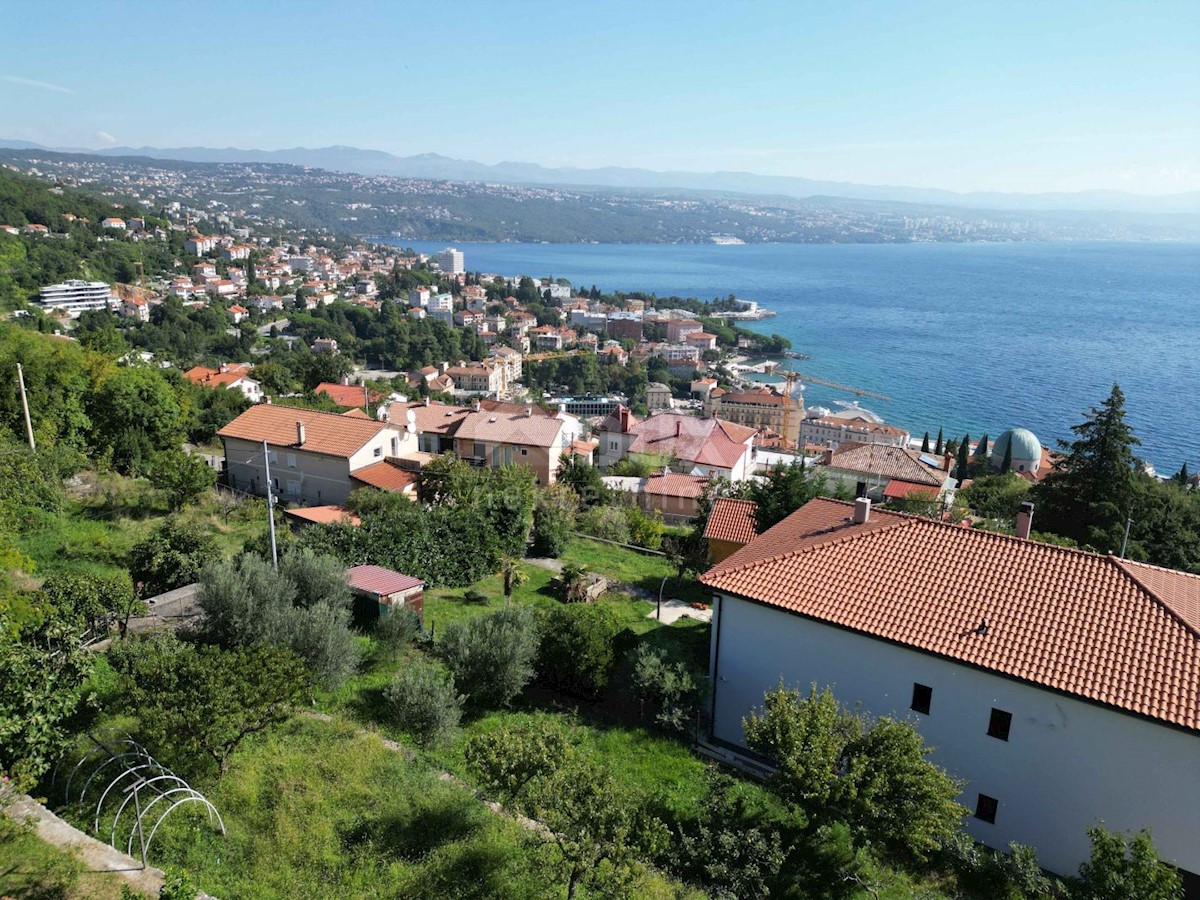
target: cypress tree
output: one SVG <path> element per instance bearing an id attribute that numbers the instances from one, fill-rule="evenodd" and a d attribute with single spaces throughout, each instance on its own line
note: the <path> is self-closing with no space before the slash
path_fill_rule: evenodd
<path id="1" fill-rule="evenodd" d="M 975 462 L 980 465 L 985 464 L 988 459 L 989 434 L 985 433 L 977 445 L 975 453 Z"/>
<path id="2" fill-rule="evenodd" d="M 1137 460 L 1132 449 L 1140 443 L 1125 420 L 1124 395 L 1115 382 L 1109 397 L 1098 407 L 1092 407 L 1083 422 L 1072 427 L 1076 440 L 1059 442 L 1063 455 L 1036 489 L 1035 500 L 1038 504 L 1042 529 L 1066 536 L 1104 552 L 1120 549 L 1126 519 L 1131 513 L 1137 490 Z"/>
<path id="3" fill-rule="evenodd" d="M 942 428 L 939 428 L 934 452 L 940 456 L 945 451 L 945 447 Z"/>
<path id="4" fill-rule="evenodd" d="M 926 453 L 930 453 L 930 435 L 928 431 L 925 431 L 921 447 L 921 452 Z"/>
<path id="5" fill-rule="evenodd" d="M 956 478 L 961 482 L 965 480 L 969 477 L 969 459 L 970 441 L 969 434 L 964 434 L 962 441 L 958 446 Z"/>
<path id="6" fill-rule="evenodd" d="M 1001 474 L 1005 474 L 1011 471 L 1012 463 L 1012 444 L 1011 439 L 1007 442 L 1000 470 Z"/>
<path id="7" fill-rule="evenodd" d="M 1185 460 L 1179 470 L 1172 479 L 1181 485 L 1186 486 L 1189 480 L 1190 476 L 1188 469 L 1187 463 Z"/>

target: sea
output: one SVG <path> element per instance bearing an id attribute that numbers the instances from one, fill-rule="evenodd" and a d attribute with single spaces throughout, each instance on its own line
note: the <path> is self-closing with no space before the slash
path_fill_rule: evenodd
<path id="1" fill-rule="evenodd" d="M 459 243 L 469 271 L 568 279 L 576 286 L 711 299 L 735 294 L 776 312 L 777 316 L 744 325 L 756 331 L 785 335 L 806 359 L 792 363 L 798 372 L 888 396 L 858 402 L 911 432 L 993 438 L 1008 427 L 1027 427 L 1051 448 L 1119 383 L 1126 397 L 1127 418 L 1141 442 L 1138 453 L 1162 474 L 1173 474 L 1186 459 L 1191 470 L 1200 469 L 1200 243 L 953 243 L 810 245 L 788 244 L 682 245 Z M 806 404 L 833 407 L 857 399 L 851 394 L 809 383 L 803 392 Z M 393 239 L 389 242 L 433 254 L 447 244 Z"/>

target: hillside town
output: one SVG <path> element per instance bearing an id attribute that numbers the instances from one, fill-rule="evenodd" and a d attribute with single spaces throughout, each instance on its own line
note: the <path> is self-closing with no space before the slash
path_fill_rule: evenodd
<path id="1" fill-rule="evenodd" d="M 79 194 L 71 183 L 19 181 L 0 225 L 0 259 L 13 260 L 0 358 L 14 389 L 0 401 L 0 536 L 11 549 L 0 596 L 0 766 L 23 808 L 89 834 L 131 872 L 170 862 L 227 897 L 265 880 L 289 897 L 386 865 L 340 858 L 349 842 L 407 861 L 386 876 L 408 886 L 444 879 L 446 890 L 397 889 L 396 896 L 469 896 L 461 871 L 421 845 L 449 807 L 475 818 L 458 841 L 492 842 L 512 889 L 482 896 L 880 896 L 1072 898 L 1114 845 L 1124 867 L 1165 888 L 1146 897 L 1200 896 L 1200 702 L 1200 481 L 1186 470 L 1160 477 L 1136 457 L 1119 385 L 1053 448 L 1016 422 L 994 436 L 917 434 L 876 414 L 852 386 L 836 408 L 806 404 L 789 342 L 743 325 L 771 312 L 736 296 L 710 301 L 603 291 L 529 273 L 475 272 L 462 249 L 425 254 L 174 200 L 154 209 Z M 294 834 L 303 802 L 281 799 L 287 828 L 245 797 L 282 794 L 280 768 L 300 796 L 340 790 L 325 852 L 346 868 L 336 877 L 309 862 L 322 836 Z M 205 814 L 149 822 L 120 804 L 159 802 L 158 777 Z M 373 816 L 401 778 L 404 803 L 427 803 L 403 829 Z"/>

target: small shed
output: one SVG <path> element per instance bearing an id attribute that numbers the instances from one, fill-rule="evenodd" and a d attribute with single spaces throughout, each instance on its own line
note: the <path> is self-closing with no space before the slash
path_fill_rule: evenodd
<path id="1" fill-rule="evenodd" d="M 360 565 L 347 569 L 348 580 L 353 593 L 369 603 L 373 603 L 374 607 L 365 611 L 374 617 L 381 616 L 396 608 L 410 608 L 423 620 L 424 583 L 418 579 L 381 566 L 373 565 Z"/>

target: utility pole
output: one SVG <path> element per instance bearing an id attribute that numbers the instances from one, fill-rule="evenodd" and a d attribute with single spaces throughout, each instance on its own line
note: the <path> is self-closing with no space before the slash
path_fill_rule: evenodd
<path id="1" fill-rule="evenodd" d="M 29 410 L 25 384 L 23 378 L 23 369 L 22 365 L 18 363 L 17 368 L 18 379 L 23 411 L 24 418 L 29 446 L 31 450 L 36 452 L 36 446 Z"/>
<path id="2" fill-rule="evenodd" d="M 267 442 L 263 440 L 263 447 L 267 494 L 267 499 L 271 553 L 273 568 L 278 572 L 278 560 L 274 514 L 274 496 L 270 472 L 269 453 Z"/>
<path id="3" fill-rule="evenodd" d="M 1130 515 L 1127 519 L 1126 526 L 1120 552 L 1119 558 L 1124 559 L 1126 551 L 1128 539 L 1132 522 L 1132 518 Z"/>

